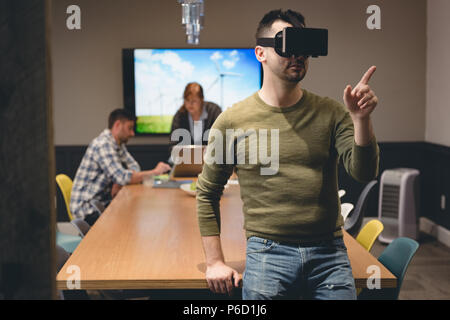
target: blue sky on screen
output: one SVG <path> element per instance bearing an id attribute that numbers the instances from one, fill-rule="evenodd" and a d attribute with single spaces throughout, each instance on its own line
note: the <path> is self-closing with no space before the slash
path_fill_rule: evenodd
<path id="1" fill-rule="evenodd" d="M 214 102 L 221 106 L 223 110 L 235 103 L 247 97 L 260 89 L 260 65 L 254 55 L 254 49 L 194 49 L 135 49 L 135 88 L 136 116 L 151 115 L 174 115 L 183 102 L 182 96 L 186 85 L 190 82 L 197 82 L 201 84 L 204 90 L 205 100 Z"/>

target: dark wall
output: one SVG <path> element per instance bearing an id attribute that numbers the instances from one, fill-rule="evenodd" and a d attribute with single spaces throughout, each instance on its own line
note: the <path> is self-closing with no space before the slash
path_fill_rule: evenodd
<path id="1" fill-rule="evenodd" d="M 50 177 L 54 176 L 54 154 L 52 130 L 52 118 L 49 88 L 46 83 L 50 83 L 50 74 L 47 41 L 49 37 L 45 18 L 51 2 L 43 0 L 1 0 L 0 5 L 0 186 L 0 299 L 50 299 L 55 297 L 56 288 L 55 237 L 55 215 L 53 195 L 55 191 L 55 184 Z"/>
<path id="2" fill-rule="evenodd" d="M 380 172 L 378 182 L 383 170 L 401 167 L 415 168 L 421 171 L 421 192 L 420 196 L 421 216 L 427 217 L 450 230 L 450 209 L 448 205 L 445 211 L 440 210 L 440 198 L 443 193 L 450 202 L 450 148 L 423 142 L 409 142 L 407 143 L 379 143 L 380 151 Z M 158 145 L 136 146 L 138 145 L 128 146 L 129 151 L 141 165 L 143 169 L 152 169 L 158 161 L 166 161 L 169 153 L 168 146 Z M 78 166 L 85 151 L 86 147 L 80 146 L 71 146 L 69 147 L 56 147 L 56 155 L 57 173 L 66 173 L 73 179 Z M 346 190 L 346 194 L 342 200 L 344 202 L 356 203 L 361 192 L 365 185 L 357 182 L 347 175 L 343 166 L 339 165 L 339 187 Z M 378 196 L 379 186 L 377 185 L 369 200 L 367 216 L 378 216 Z M 58 198 L 58 218 L 62 221 L 67 218 L 63 202 Z"/>
<path id="3" fill-rule="evenodd" d="M 424 160 L 422 187 L 423 202 L 422 207 L 422 211 L 432 220 L 450 230 L 450 147 L 446 147 L 434 144 L 426 143 L 422 150 L 422 156 Z M 446 199 L 446 206 L 445 210 L 441 210 L 440 204 L 441 202 L 441 195 L 445 195 Z"/>
<path id="4" fill-rule="evenodd" d="M 380 151 L 380 173 L 377 180 L 380 181 L 381 174 L 384 170 L 402 167 L 419 169 L 420 173 L 420 217 L 426 217 L 450 230 L 450 209 L 447 204 L 446 210 L 441 210 L 440 205 L 440 201 L 441 195 L 445 195 L 448 203 L 450 192 L 450 147 L 446 147 L 434 144 L 422 142 L 409 142 L 407 143 L 379 143 Z M 343 166 L 339 166 L 339 181 L 342 188 L 347 190 L 347 194 L 342 200 L 346 202 L 356 203 L 364 185 L 354 181 L 347 175 Z M 372 216 L 376 217 L 378 214 L 379 183 L 375 191 L 371 196 L 369 200 L 367 216 Z"/>

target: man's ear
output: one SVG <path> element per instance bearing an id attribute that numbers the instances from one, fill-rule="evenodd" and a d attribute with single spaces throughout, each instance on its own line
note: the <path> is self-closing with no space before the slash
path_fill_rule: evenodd
<path id="1" fill-rule="evenodd" d="M 116 130 L 120 129 L 122 121 L 119 119 L 115 121 L 111 129 L 111 130 L 118 131 Z"/>
<path id="2" fill-rule="evenodd" d="M 260 46 L 256 46 L 255 49 L 255 55 L 258 61 L 261 62 L 261 63 L 266 61 L 266 51 L 264 47 Z"/>

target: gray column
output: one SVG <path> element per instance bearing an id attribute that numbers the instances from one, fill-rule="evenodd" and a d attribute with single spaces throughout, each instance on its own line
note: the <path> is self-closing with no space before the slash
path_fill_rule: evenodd
<path id="1" fill-rule="evenodd" d="M 49 45 L 50 37 L 49 19 L 45 15 L 50 16 L 50 0 L 0 0 L 0 195 L 0 298 L 13 299 L 51 299 L 55 297 L 55 198 L 53 128 L 51 102 Z"/>

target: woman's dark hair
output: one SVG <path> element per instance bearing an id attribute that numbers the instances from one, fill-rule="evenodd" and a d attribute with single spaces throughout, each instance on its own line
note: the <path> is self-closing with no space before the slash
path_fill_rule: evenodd
<path id="1" fill-rule="evenodd" d="M 273 10 L 267 13 L 262 19 L 259 24 L 255 35 L 256 39 L 264 37 L 270 29 L 273 23 L 277 20 L 281 20 L 291 24 L 295 27 L 300 28 L 306 26 L 304 16 L 300 13 L 292 10 L 288 10 L 284 11 L 280 9 L 276 10 Z"/>
<path id="2" fill-rule="evenodd" d="M 119 120 L 124 120 L 135 121 L 136 123 L 136 117 L 130 110 L 124 109 L 116 109 L 110 113 L 108 120 L 108 128 L 111 129 L 116 121 Z"/>
<path id="3" fill-rule="evenodd" d="M 183 98 L 186 100 L 190 95 L 194 95 L 198 97 L 203 101 L 204 99 L 203 89 L 201 85 L 195 82 L 192 82 L 187 84 L 184 91 Z M 182 112 L 187 112 L 187 110 L 184 105 L 184 102 L 183 104 L 179 111 Z"/>

